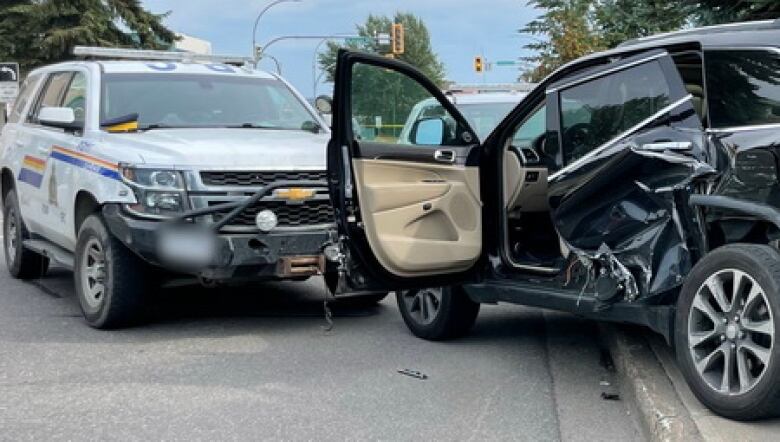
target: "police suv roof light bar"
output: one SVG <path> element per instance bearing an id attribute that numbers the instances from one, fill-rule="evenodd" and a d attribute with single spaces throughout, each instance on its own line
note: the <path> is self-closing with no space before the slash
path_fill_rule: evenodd
<path id="1" fill-rule="evenodd" d="M 190 52 L 146 50 L 96 47 L 76 46 L 73 51 L 73 54 L 78 57 L 96 59 L 133 60 L 152 61 L 169 61 L 189 63 L 203 62 L 210 63 L 219 63 L 238 66 L 250 65 L 253 60 L 249 57 L 195 54 Z"/>

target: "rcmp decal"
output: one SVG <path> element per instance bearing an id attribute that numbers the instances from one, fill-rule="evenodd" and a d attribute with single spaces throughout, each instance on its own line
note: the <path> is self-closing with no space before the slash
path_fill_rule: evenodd
<path id="1" fill-rule="evenodd" d="M 53 146 L 49 156 L 49 158 L 67 163 L 77 167 L 85 169 L 111 179 L 120 180 L 118 165 L 99 158 L 59 146 Z M 47 160 L 27 155 L 24 157 L 18 179 L 35 187 L 40 188 L 43 180 L 44 174 L 46 168 Z"/>
<path id="2" fill-rule="evenodd" d="M 59 146 L 53 146 L 50 155 L 51 158 L 82 168 L 112 179 L 120 180 L 120 176 L 118 170 L 118 165 L 84 153 L 75 151 Z"/>
<path id="3" fill-rule="evenodd" d="M 43 175 L 46 165 L 46 161 L 36 157 L 26 155 L 23 160 L 21 169 L 18 178 L 18 180 L 39 188 L 43 179 Z"/>

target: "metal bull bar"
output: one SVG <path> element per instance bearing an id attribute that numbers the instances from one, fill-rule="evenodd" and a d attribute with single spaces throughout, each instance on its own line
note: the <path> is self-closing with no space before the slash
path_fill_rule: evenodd
<path id="1" fill-rule="evenodd" d="M 267 185 L 258 190 L 251 196 L 242 201 L 229 202 L 203 208 L 191 210 L 180 215 L 172 219 L 173 222 L 178 222 L 183 220 L 211 214 L 227 210 L 231 211 L 210 227 L 214 232 L 218 232 L 233 219 L 246 209 L 259 201 L 267 195 L 280 188 L 328 188 L 328 181 L 318 180 L 298 181 L 284 180 L 280 180 Z"/>

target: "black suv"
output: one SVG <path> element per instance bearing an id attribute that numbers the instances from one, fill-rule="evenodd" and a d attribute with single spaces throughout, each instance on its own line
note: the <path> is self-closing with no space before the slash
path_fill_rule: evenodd
<path id="1" fill-rule="evenodd" d="M 340 230 L 339 272 L 330 275 L 331 285 L 341 291 L 395 288 L 403 319 L 416 336 L 437 340 L 465 334 L 475 321 L 480 303 L 508 302 L 567 311 L 595 319 L 646 325 L 674 345 L 681 370 L 698 398 L 718 413 L 735 419 L 756 419 L 780 413 L 780 346 L 774 343 L 780 332 L 780 180 L 780 20 L 695 29 L 627 42 L 616 49 L 583 57 L 557 70 L 532 91 L 483 141 L 438 87 L 409 65 L 382 57 L 345 51 L 338 54 L 333 135 L 328 148 L 329 181 Z M 353 136 L 352 121 L 381 119 L 384 127 L 411 126 L 408 138 L 387 130 L 369 142 Z M 441 107 L 406 122 L 415 103 L 433 96 Z"/>

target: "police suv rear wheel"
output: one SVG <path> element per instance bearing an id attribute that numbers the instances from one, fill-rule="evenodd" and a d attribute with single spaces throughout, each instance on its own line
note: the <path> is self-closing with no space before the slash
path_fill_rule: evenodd
<path id="1" fill-rule="evenodd" d="M 454 287 L 439 287 L 400 291 L 396 292 L 398 307 L 405 322 L 412 333 L 418 337 L 429 340 L 444 340 L 456 338 L 465 335 L 472 327 L 479 312 L 480 304 L 471 300 L 461 286 Z"/>
<path id="2" fill-rule="evenodd" d="M 16 192 L 12 189 L 6 196 L 3 217 L 3 240 L 6 262 L 9 273 L 15 278 L 22 279 L 36 279 L 42 277 L 46 272 L 49 266 L 49 259 L 37 253 L 27 249 L 23 245 L 23 240 L 30 238 L 21 217 Z"/>
<path id="3" fill-rule="evenodd" d="M 79 230 L 75 256 L 74 281 L 79 302 L 83 315 L 90 326 L 101 329 L 111 329 L 135 324 L 143 319 L 146 295 L 153 287 L 150 280 L 150 274 L 147 264 L 129 250 L 117 239 L 109 233 L 102 219 L 96 215 L 91 215 L 84 221 Z"/>
<path id="4" fill-rule="evenodd" d="M 780 331 L 780 252 L 766 245 L 734 244 L 721 247 L 706 255 L 689 273 L 678 300 L 675 327 L 675 342 L 678 364 L 692 390 L 699 400 L 721 416 L 741 420 L 752 420 L 780 415 L 780 346 L 775 341 Z"/>

